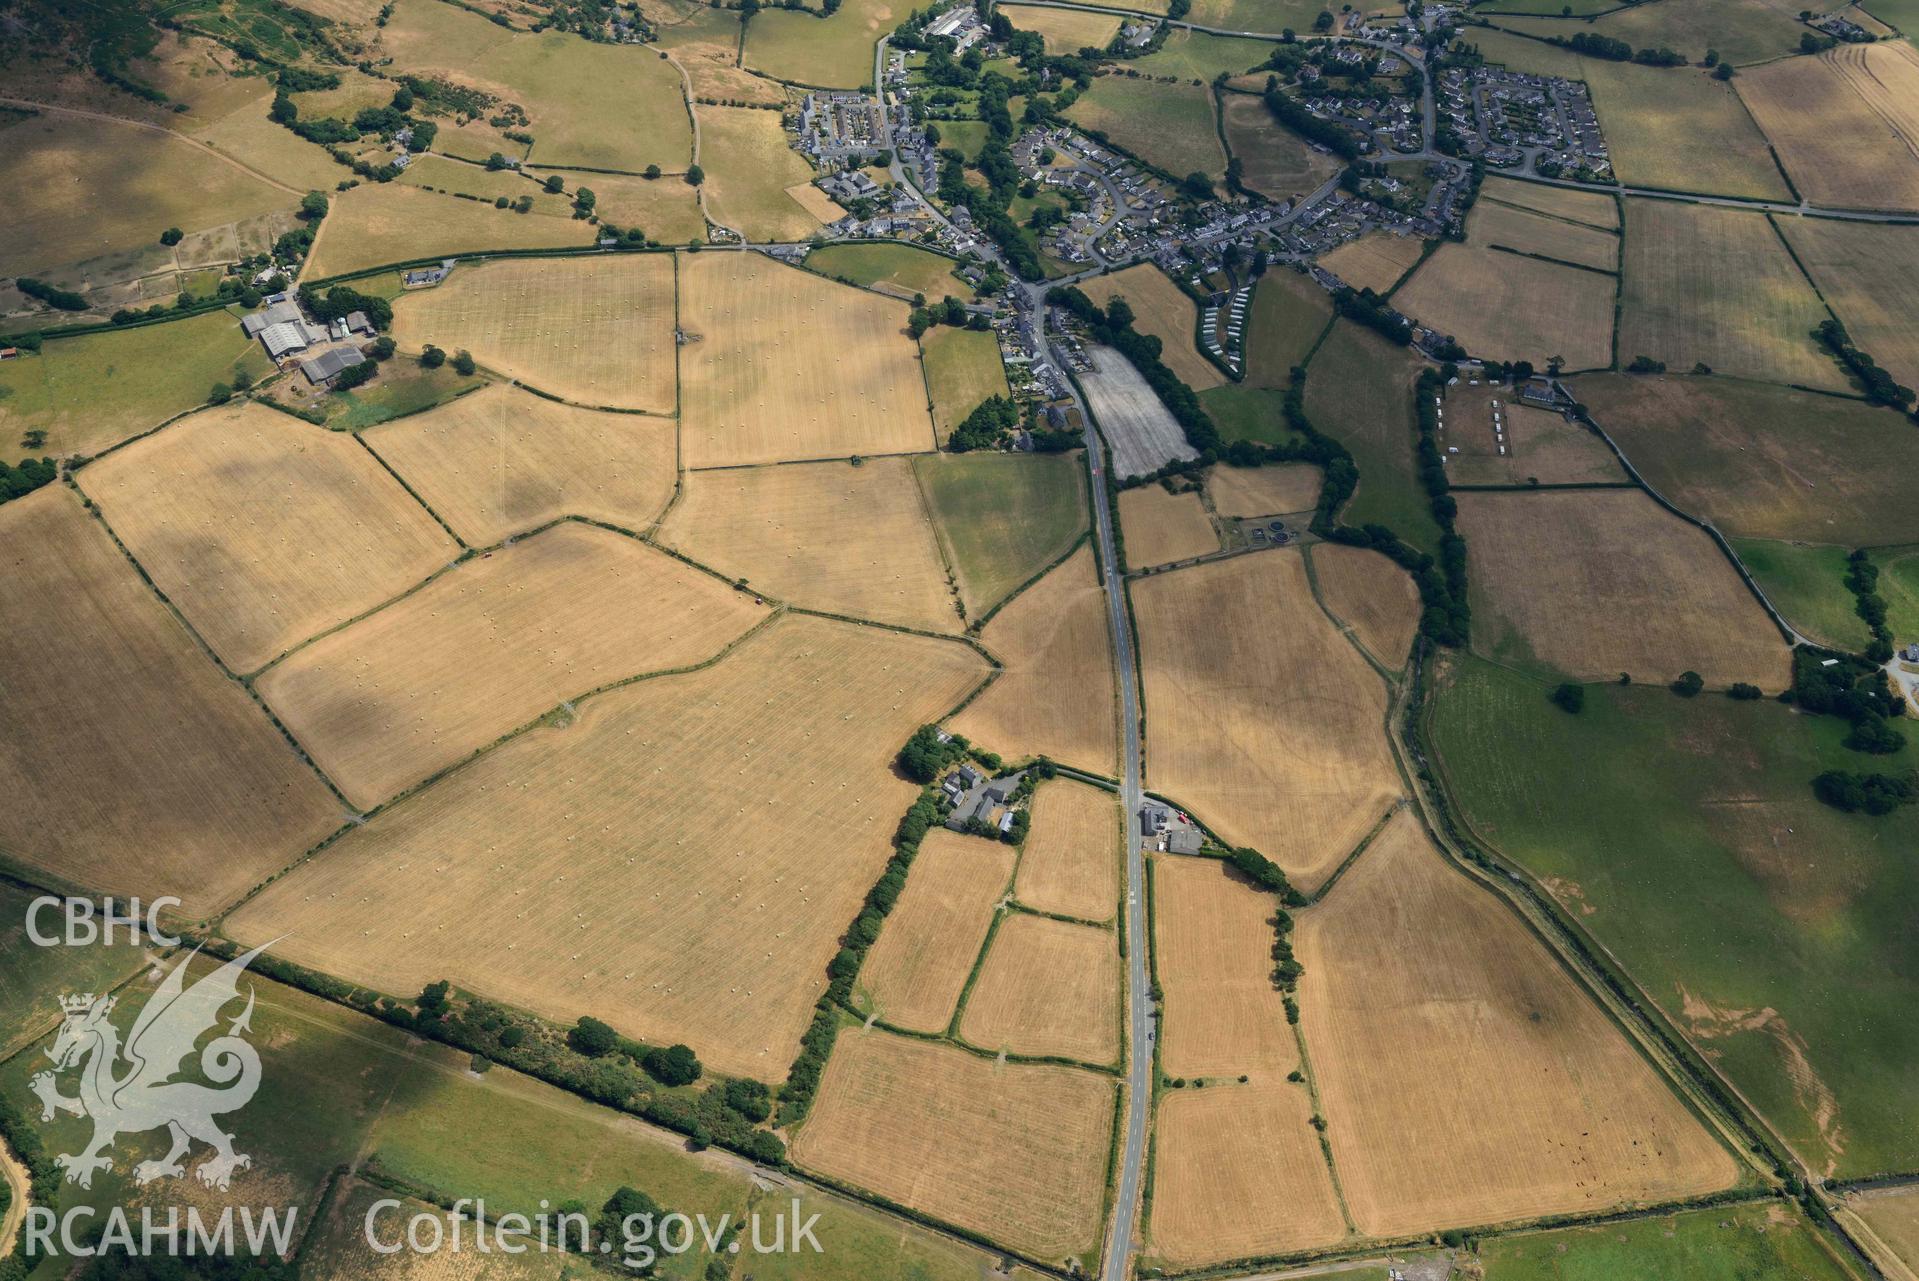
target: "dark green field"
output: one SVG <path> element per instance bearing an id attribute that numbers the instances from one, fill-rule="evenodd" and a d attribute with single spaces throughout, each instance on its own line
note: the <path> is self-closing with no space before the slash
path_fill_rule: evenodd
<path id="1" fill-rule="evenodd" d="M 991 453 L 943 454 L 914 458 L 914 469 L 945 555 L 955 569 L 969 616 L 979 617 L 1070 549 L 1088 523 L 1081 458 L 1075 454 L 1027 455 Z"/>
<path id="2" fill-rule="evenodd" d="M 1847 1177 L 1919 1167 L 1919 1131 L 1909 1122 L 1919 1104 L 1919 1022 L 1919 940 L 1911 907 L 1919 896 L 1919 807 L 1881 818 L 1842 814 L 1814 800 L 1808 782 L 1825 768 L 1904 771 L 1919 763 L 1919 748 L 1874 758 L 1843 749 L 1844 722 L 1798 714 L 1771 700 L 1743 703 L 1710 694 L 1688 701 L 1655 687 L 1589 686 L 1583 714 L 1572 718 L 1547 702 L 1548 687 L 1477 659 L 1456 659 L 1437 694 L 1429 726 L 1450 787 L 1480 837 L 1539 876 L 1817 1170 Z"/>
<path id="3" fill-rule="evenodd" d="M 1199 393 L 1200 401 L 1226 441 L 1246 440 L 1274 444 L 1283 444 L 1298 439 L 1298 435 L 1288 427 L 1282 410 L 1283 397 L 1281 392 L 1249 385 L 1228 383 Z"/>
<path id="4" fill-rule="evenodd" d="M 1855 609 L 1856 599 L 1845 583 L 1848 548 L 1752 539 L 1732 539 L 1734 551 L 1773 604 L 1796 630 L 1819 643 L 1861 653 L 1870 640 L 1870 631 Z"/>
<path id="5" fill-rule="evenodd" d="M 1631 1278 L 1695 1281 L 1844 1281 L 1851 1276 L 1800 1213 L 1779 1203 L 1707 1210 L 1591 1228 L 1574 1228 L 1502 1238 L 1488 1243 L 1481 1252 L 1485 1281 L 1626 1281 Z"/>
<path id="6" fill-rule="evenodd" d="M 1407 351 L 1348 321 L 1340 321 L 1314 355 L 1308 369 L 1305 409 L 1317 429 L 1340 440 L 1352 453 L 1360 474 L 1359 488 L 1340 516 L 1346 524 L 1384 523 L 1414 546 L 1436 553 L 1441 531 L 1431 515 L 1430 501 L 1415 472 L 1413 383 L 1423 363 Z"/>
<path id="7" fill-rule="evenodd" d="M 1308 277 L 1293 271 L 1268 271 L 1255 289 L 1246 332 L 1246 381 L 1254 386 L 1284 389 L 1288 384 L 1292 367 L 1302 364 L 1332 317 L 1332 308 L 1325 291 Z"/>
<path id="8" fill-rule="evenodd" d="M 1900 646 L 1919 638 L 1919 545 L 1898 548 L 1878 549 L 1871 553 L 1873 561 L 1880 569 L 1879 592 L 1886 599 L 1888 607 L 1888 622 Z"/>
<path id="9" fill-rule="evenodd" d="M 50 1028 L 60 1020 L 59 996 L 67 992 L 107 991 L 140 968 L 143 951 L 125 944 L 125 931 L 117 932 L 114 947 L 40 947 L 29 939 L 25 926 L 27 909 L 37 894 L 0 881 L 0 974 L 6 977 L 0 985 L 0 1056 L 19 1048 L 31 1034 Z M 57 910 L 44 910 L 36 921 L 42 935 L 63 934 L 64 924 Z"/>

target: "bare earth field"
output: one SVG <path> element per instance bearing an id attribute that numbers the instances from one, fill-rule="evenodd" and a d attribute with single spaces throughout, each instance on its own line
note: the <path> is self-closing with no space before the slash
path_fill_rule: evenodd
<path id="1" fill-rule="evenodd" d="M 1493 176 L 1489 176 L 1481 188 L 1481 198 L 1536 211 L 1607 230 L 1616 231 L 1620 223 L 1618 204 L 1613 197 L 1602 193 L 1563 188 Z"/>
<path id="2" fill-rule="evenodd" d="M 1366 649 L 1386 666 L 1397 669 L 1405 664 L 1423 610 L 1418 590 L 1410 575 L 1380 552 L 1329 542 L 1314 545 L 1308 552 L 1315 586 L 1328 611 L 1352 628 Z"/>
<path id="3" fill-rule="evenodd" d="M 1794 218 L 1780 218 L 1776 224 L 1852 338 L 1900 382 L 1909 386 L 1919 384 L 1919 278 L 1919 228 Z"/>
<path id="4" fill-rule="evenodd" d="M 1247 1085 L 1229 1084 L 1168 1092 L 1162 1097 L 1157 1114 L 1149 1253 L 1175 1267 L 1195 1267 L 1332 1245 L 1345 1235 L 1345 1224 L 1318 1138 L 1309 1123 L 1313 1108 L 1306 1086 L 1274 1081 Z"/>
<path id="5" fill-rule="evenodd" d="M 1227 142 L 1232 155 L 1243 162 L 1242 183 L 1249 189 L 1276 200 L 1310 194 L 1340 170 L 1338 158 L 1315 150 L 1300 136 L 1279 123 L 1259 97 L 1234 93 L 1223 95 L 1222 108 Z"/>
<path id="6" fill-rule="evenodd" d="M 1419 238 L 1374 231 L 1340 246 L 1319 259 L 1319 264 L 1356 289 L 1370 288 L 1381 295 L 1392 289 L 1419 259 L 1424 243 Z"/>
<path id="7" fill-rule="evenodd" d="M 1301 913 L 1296 947 L 1305 970 L 1300 989 L 1302 1023 L 1348 1207 L 1363 1234 L 1389 1235 L 1563 1213 L 1593 1213 L 1618 1205 L 1697 1195 L 1729 1186 L 1738 1167 L 1518 919 L 1444 863 L 1409 811 L 1397 816 L 1323 903 Z"/>
<path id="8" fill-rule="evenodd" d="M 254 671 L 301 640 L 354 617 L 405 590 L 458 556 L 458 546 L 357 441 L 249 403 L 238 402 L 192 416 L 101 459 L 78 473 L 79 483 L 148 574 L 230 668 L 241 673 Z"/>
<path id="9" fill-rule="evenodd" d="M 583 702 L 576 713 L 515 738 L 375 818 L 269 888 L 226 922 L 235 937 L 256 941 L 292 934 L 278 949 L 287 959 L 396 993 L 442 978 L 567 1023 L 590 1011 L 629 1035 L 662 1043 L 685 1041 L 715 1070 L 776 1081 L 796 1055 L 842 931 L 886 863 L 895 824 L 917 790 L 891 771 L 891 754 L 915 727 L 937 717 L 984 677 L 984 663 L 960 644 L 793 615 L 765 628 L 707 670 L 640 682 Z M 409 904 L 406 914 L 367 912 L 372 901 Z"/>
<path id="10" fill-rule="evenodd" d="M 1641 680 L 1669 681 L 1692 669 L 1716 687 L 1743 680 L 1775 692 L 1789 682 L 1787 648 L 1769 618 L 1707 534 L 1672 516 L 1639 490 L 1459 493 L 1459 527 L 1468 543 L 1477 648 L 1495 658 L 1534 662 L 1582 679 L 1609 679 L 1624 671 Z M 1623 617 L 1634 620 L 1630 629 L 1615 625 Z"/>
<path id="11" fill-rule="evenodd" d="M 1005 917 L 995 934 L 976 983 L 968 996 L 959 1034 L 970 1044 L 1020 1055 L 1064 1057 L 1092 1064 L 1112 1064 L 1119 1058 L 1122 973 L 1115 937 L 1109 930 L 1014 911 Z"/>
<path id="12" fill-rule="evenodd" d="M 1152 862 L 1154 948 L 1158 980 L 1165 993 L 1161 1049 L 1162 1071 L 1175 1077 L 1229 1077 L 1250 1073 L 1260 1085 L 1283 1084 L 1284 1075 L 1298 1065 L 1297 1045 L 1286 1018 L 1282 996 L 1270 978 L 1278 899 L 1237 877 L 1224 861 L 1163 855 Z"/>
<path id="13" fill-rule="evenodd" d="M 1881 44 L 1844 45 L 1816 57 L 1793 57 L 1750 69 L 1736 80 L 1739 93 L 1775 148 L 1801 194 L 1815 205 L 1904 211 L 1919 208 L 1919 80 L 1919 50 L 1898 41 Z"/>
<path id="14" fill-rule="evenodd" d="M 345 193 L 330 195 L 331 206 L 302 275 L 305 280 L 317 280 L 420 259 L 512 249 L 575 248 L 589 245 L 595 232 L 587 223 L 536 211 L 524 214 L 395 182 L 365 184 Z M 534 194 L 538 189 L 527 183 L 524 194 Z"/>
<path id="15" fill-rule="evenodd" d="M 0 783 L 12 799 L 0 821 L 0 846 L 8 856 L 61 882 L 122 893 L 178 896 L 187 914 L 205 916 L 286 864 L 339 825 L 342 809 L 242 690 L 219 673 L 75 497 L 56 484 L 0 507 L 0 611 L 9 621 L 0 631 L 0 668 L 32 678 L 9 682 L 5 716 L 0 716 Z"/>
<path id="16" fill-rule="evenodd" d="M 467 395 L 430 412 L 371 429 L 362 437 L 469 545 L 486 546 L 567 515 L 585 516 L 632 530 L 644 530 L 657 519 L 675 491 L 676 434 L 672 424 L 633 415 L 612 415 L 558 404 L 502 384 Z"/>
<path id="17" fill-rule="evenodd" d="M 1562 356 L 1568 370 L 1603 368 L 1611 365 L 1615 278 L 1597 272 L 1502 252 L 1482 245 L 1444 243 L 1394 298 L 1395 308 L 1443 334 L 1452 335 L 1475 356 L 1502 360 L 1525 359 L 1544 369 L 1550 356 Z"/>
<path id="18" fill-rule="evenodd" d="M 1122 491 L 1119 497 L 1120 522 L 1125 538 L 1125 560 L 1129 567 L 1146 568 L 1219 551 L 1221 543 L 1197 492 L 1171 493 L 1156 482 Z"/>
<path id="19" fill-rule="evenodd" d="M 1194 341 L 1199 319 L 1197 304 L 1155 266 L 1144 264 L 1083 282 L 1079 287 L 1093 301 L 1104 308 L 1114 296 L 1124 297 L 1136 316 L 1135 329 L 1161 339 L 1163 362 L 1195 391 L 1220 386 L 1226 381 L 1220 370 L 1201 354 Z"/>
<path id="20" fill-rule="evenodd" d="M 1114 474 L 1121 478 L 1155 472 L 1168 461 L 1197 457 L 1179 425 L 1149 385 L 1125 357 L 1110 348 L 1091 346 L 1087 350 L 1095 372 L 1079 376 L 1100 432 L 1111 447 Z"/>
<path id="21" fill-rule="evenodd" d="M 706 661 L 768 614 L 750 596 L 623 535 L 569 521 L 449 572 L 396 604 L 296 651 L 259 678 L 256 688 L 351 802 L 369 808 L 462 759 L 569 699 L 640 673 L 680 668 Z"/>
<path id="22" fill-rule="evenodd" d="M 751 587 L 805 607 L 935 631 L 958 632 L 962 622 L 908 458 L 880 458 L 855 467 L 840 461 L 690 473 L 683 480 L 683 495 L 660 527 L 660 542 L 730 577 L 744 577 Z"/>
<path id="23" fill-rule="evenodd" d="M 0 276 L 45 274 L 48 269 L 148 244 L 170 224 L 193 232 L 299 204 L 299 193 L 270 184 L 173 136 L 116 122 L 47 112 L 6 128 L 0 148 L 0 182 L 12 194 L 4 246 L 0 246 Z"/>
<path id="24" fill-rule="evenodd" d="M 403 295 L 395 308 L 394 337 L 403 348 L 416 351 L 433 342 L 449 352 L 467 347 L 479 363 L 548 393 L 582 405 L 672 414 L 675 408 L 675 289 L 673 256 L 662 254 L 632 254 L 613 257 L 497 261 L 459 268 L 440 286 Z"/>
<path id="25" fill-rule="evenodd" d="M 1622 365 L 1640 354 L 1664 361 L 1674 370 L 1689 370 L 1699 361 L 1719 373 L 1842 391 L 1847 382 L 1833 360 L 1817 347 L 1809 332 L 1826 317 L 1826 310 L 1764 215 L 1666 200 L 1626 200 L 1624 274 L 1621 290 L 1618 349 Z"/>
<path id="26" fill-rule="evenodd" d="M 1115 773 L 1119 748 L 1112 646 L 1105 602 L 1089 548 L 1082 548 L 995 614 L 979 636 L 982 642 L 1005 666 L 1003 673 L 951 721 L 951 729 L 1004 754 L 1045 754 L 1061 762 L 1106 775 Z"/>
<path id="27" fill-rule="evenodd" d="M 1609 272 L 1617 270 L 1619 251 L 1618 235 L 1578 222 L 1519 209 L 1493 201 L 1476 203 L 1468 219 L 1468 243 L 1508 249 Z"/>
<path id="28" fill-rule="evenodd" d="M 680 326 L 699 337 L 680 351 L 684 463 L 690 468 L 932 450 L 935 442 L 915 346 L 905 333 L 908 305 L 839 284 L 754 254 L 715 252 L 685 255 L 682 264 Z"/>
<path id="29" fill-rule="evenodd" d="M 1229 517 L 1248 517 L 1284 514 L 1312 510 L 1316 505 L 1321 484 L 1321 472 L 1311 464 L 1289 464 L 1251 468 L 1236 468 L 1220 463 L 1207 474 L 1206 489 L 1218 514 Z"/>
<path id="30" fill-rule="evenodd" d="M 1098 1240 L 1116 1083 L 1109 1077 L 1063 1066 L 999 1064 L 954 1047 L 921 1042 L 876 1031 L 843 1032 L 825 1072 L 811 1117 L 794 1145 L 799 1165 L 858 1186 L 1048 1261 L 1089 1250 Z"/>
<path id="31" fill-rule="evenodd" d="M 1039 33 L 1045 43 L 1046 53 L 1055 56 L 1068 56 L 1085 47 L 1103 49 L 1120 28 L 1121 20 L 1117 15 L 1072 10 L 1008 5 L 1003 10 L 1015 29 Z"/>
<path id="32" fill-rule="evenodd" d="M 920 1032 L 944 1032 L 953 1016 L 960 996 L 1014 871 L 1015 851 L 1002 843 L 938 828 L 928 833 L 909 872 L 906 886 L 861 969 L 859 985 L 880 1018 L 892 1026 Z"/>
<path id="33" fill-rule="evenodd" d="M 1186 806 L 1229 842 L 1256 846 L 1307 889 L 1319 883 L 1357 844 L 1401 790 L 1381 732 L 1387 705 L 1382 681 L 1313 600 L 1300 555 L 1279 551 L 1199 565 L 1134 582 L 1132 592 L 1141 649 L 1148 785 Z"/>
<path id="34" fill-rule="evenodd" d="M 1017 901 L 1037 910 L 1101 922 L 1113 919 L 1119 890 L 1120 834 L 1115 794 L 1100 788 L 1060 778 L 1040 787 L 1032 804 L 1031 826 L 1020 859 L 1015 888 Z"/>
<path id="35" fill-rule="evenodd" d="M 1577 393 L 1651 486 L 1670 502 L 1730 534 L 1860 546 L 1898 542 L 1911 528 L 1912 493 L 1905 479 L 1919 469 L 1919 439 L 1900 415 L 1862 403 L 1760 383 L 1718 378 L 1600 375 L 1577 380 Z"/>

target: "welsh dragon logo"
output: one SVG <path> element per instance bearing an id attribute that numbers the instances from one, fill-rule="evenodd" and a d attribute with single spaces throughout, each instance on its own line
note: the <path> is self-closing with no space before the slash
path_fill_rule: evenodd
<path id="1" fill-rule="evenodd" d="M 90 994 L 61 998 L 64 1020 L 46 1053 L 56 1066 L 33 1077 L 30 1087 L 42 1103 L 42 1122 L 62 1112 L 93 1119 L 95 1132 L 83 1152 L 55 1157 L 67 1180 L 88 1188 L 95 1172 L 113 1168 L 106 1152 L 119 1136 L 166 1127 L 173 1145 L 163 1159 L 137 1162 L 133 1172 L 137 1184 L 182 1175 L 194 1139 L 213 1148 L 213 1155 L 197 1167 L 196 1175 L 205 1185 L 225 1191 L 234 1172 L 251 1164 L 213 1118 L 245 1107 L 259 1088 L 261 1069 L 258 1053 L 241 1035 L 249 1030 L 255 1000 L 249 987 L 244 1010 L 198 1053 L 201 1074 L 213 1085 L 176 1079 L 203 1033 L 216 1027 L 222 1008 L 239 997 L 239 978 L 263 948 L 255 948 L 186 987 L 186 970 L 199 950 L 178 961 L 140 1011 L 122 1045 L 120 1032 L 109 1019 L 117 998 Z M 79 1067 L 78 1097 L 61 1095 L 56 1074 Z"/>

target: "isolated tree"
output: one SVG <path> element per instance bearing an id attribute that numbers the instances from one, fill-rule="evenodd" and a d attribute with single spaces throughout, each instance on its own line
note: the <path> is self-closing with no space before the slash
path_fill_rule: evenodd
<path id="1" fill-rule="evenodd" d="M 562 192 L 564 184 L 561 176 L 557 174 L 547 176 L 543 185 L 544 191 L 550 194 L 558 194 Z"/>
<path id="2" fill-rule="evenodd" d="M 327 197 L 319 191 L 310 191 L 301 201 L 300 216 L 310 221 L 316 221 L 325 217 L 329 210 L 329 203 Z"/>
<path id="3" fill-rule="evenodd" d="M 447 359 L 446 354 L 443 350 L 433 345 L 428 345 L 421 354 L 419 362 L 422 367 L 432 369 L 442 366 Z"/>
<path id="4" fill-rule="evenodd" d="M 209 390 L 207 399 L 209 404 L 216 405 L 224 404 L 231 400 L 233 395 L 233 388 L 224 383 L 215 383 Z"/>
<path id="5" fill-rule="evenodd" d="M 472 376 L 475 372 L 476 366 L 473 356 L 465 349 L 460 349 L 453 358 L 452 363 L 455 372 L 463 376 Z"/>
<path id="6" fill-rule="evenodd" d="M 655 179 L 661 176 L 661 170 L 659 164 L 649 164 L 643 172 L 643 177 L 650 180 Z"/>
<path id="7" fill-rule="evenodd" d="M 170 247 L 178 244 L 183 238 L 183 231 L 177 227 L 170 227 L 163 231 L 159 239 L 161 244 Z"/>
<path id="8" fill-rule="evenodd" d="M 1704 687 L 1703 677 L 1695 671 L 1688 670 L 1670 684 L 1671 690 L 1680 696 L 1690 698 L 1696 696 Z"/>
<path id="9" fill-rule="evenodd" d="M 703 183 L 705 175 L 702 166 L 694 164 L 687 169 L 684 180 L 690 185 L 697 187 Z"/>
<path id="10" fill-rule="evenodd" d="M 1571 714 L 1578 714 L 1582 712 L 1585 699 L 1585 686 L 1567 681 L 1558 685 L 1551 694 L 1551 701 L 1563 710 Z"/>

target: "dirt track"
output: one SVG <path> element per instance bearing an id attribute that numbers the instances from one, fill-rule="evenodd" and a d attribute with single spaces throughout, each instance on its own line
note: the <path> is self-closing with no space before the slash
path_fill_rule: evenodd
<path id="1" fill-rule="evenodd" d="M 4 1143 L 0 1143 L 0 1175 L 4 1176 L 12 1194 L 4 1220 L 0 1222 L 0 1258 L 10 1257 L 13 1253 L 16 1236 L 29 1204 L 30 1185 L 28 1172 L 14 1157 Z"/>

